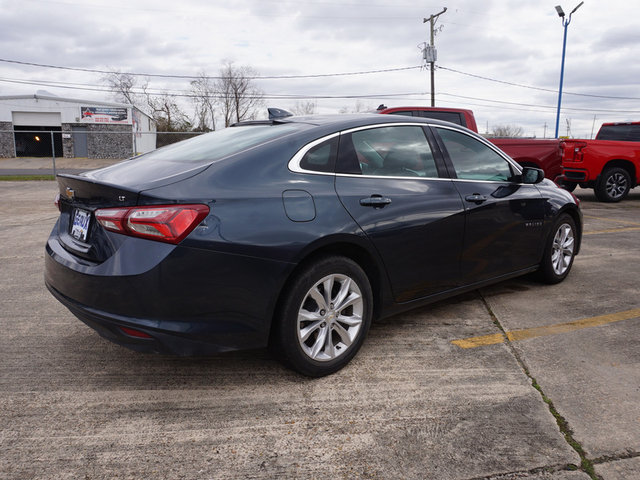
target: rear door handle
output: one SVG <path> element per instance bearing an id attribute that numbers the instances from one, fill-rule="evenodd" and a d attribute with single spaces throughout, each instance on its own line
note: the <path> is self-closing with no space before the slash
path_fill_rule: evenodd
<path id="1" fill-rule="evenodd" d="M 467 195 L 465 198 L 466 201 L 471 202 L 478 204 L 480 204 L 486 201 L 487 197 L 484 195 L 477 194 L 473 194 L 471 195 Z"/>
<path id="2" fill-rule="evenodd" d="M 369 197 L 360 199 L 360 206 L 369 206 L 375 208 L 382 208 L 393 202 L 390 198 L 379 195 L 372 195 Z"/>

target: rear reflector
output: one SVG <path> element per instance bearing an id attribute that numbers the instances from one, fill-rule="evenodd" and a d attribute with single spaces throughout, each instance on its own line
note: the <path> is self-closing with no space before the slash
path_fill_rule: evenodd
<path id="1" fill-rule="evenodd" d="M 99 209 L 95 211 L 95 218 L 105 229 L 127 235 L 145 238 L 175 244 L 183 240 L 209 213 L 209 206 L 200 204 L 191 204 L 187 205 L 164 205 L 140 207 Z"/>
<path id="2" fill-rule="evenodd" d="M 144 332 L 134 329 L 126 327 L 120 326 L 122 327 L 119 327 L 124 333 L 130 336 L 140 338 L 146 338 L 150 339 L 154 337 Z"/>

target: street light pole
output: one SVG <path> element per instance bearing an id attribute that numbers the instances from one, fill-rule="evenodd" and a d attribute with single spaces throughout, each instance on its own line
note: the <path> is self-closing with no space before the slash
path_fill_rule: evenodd
<path id="1" fill-rule="evenodd" d="M 561 18 L 564 29 L 563 44 L 561 65 L 561 69 L 559 89 L 555 133 L 555 138 L 558 138 L 561 107 L 562 94 L 564 74 L 564 69 L 566 50 L 566 44 L 568 27 L 571 21 L 572 14 L 585 3 L 582 1 L 571 11 L 567 19 L 564 12 L 560 5 L 555 7 L 558 14 Z"/>

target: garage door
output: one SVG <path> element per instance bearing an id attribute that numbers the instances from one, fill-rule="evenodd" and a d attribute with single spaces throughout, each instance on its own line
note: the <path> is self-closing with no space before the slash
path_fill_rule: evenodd
<path id="1" fill-rule="evenodd" d="M 12 112 L 13 122 L 13 126 L 61 126 L 61 112 Z"/>

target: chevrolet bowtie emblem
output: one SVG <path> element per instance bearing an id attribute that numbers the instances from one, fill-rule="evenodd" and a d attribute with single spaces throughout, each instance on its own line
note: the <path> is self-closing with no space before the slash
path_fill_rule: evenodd
<path id="1" fill-rule="evenodd" d="M 68 199 L 73 200 L 75 196 L 75 194 L 74 190 L 68 187 L 67 187 L 65 191 L 65 194 Z"/>

